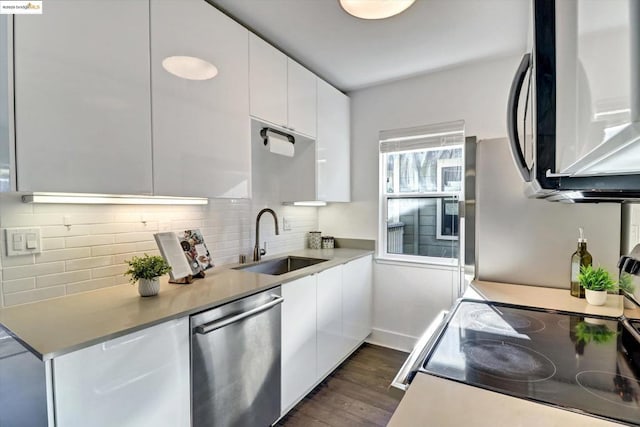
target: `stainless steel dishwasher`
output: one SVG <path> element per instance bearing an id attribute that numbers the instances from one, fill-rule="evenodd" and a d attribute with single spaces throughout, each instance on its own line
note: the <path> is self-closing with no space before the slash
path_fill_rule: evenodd
<path id="1" fill-rule="evenodd" d="M 281 304 L 283 300 L 279 287 L 191 316 L 192 426 L 197 427 L 207 427 L 246 426 L 257 427 L 270 426 L 280 415 L 281 385 Z"/>

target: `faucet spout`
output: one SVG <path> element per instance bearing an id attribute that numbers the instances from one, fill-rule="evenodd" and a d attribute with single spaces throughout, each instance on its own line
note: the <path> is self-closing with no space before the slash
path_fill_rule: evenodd
<path id="1" fill-rule="evenodd" d="M 256 218 L 256 237 L 253 255 L 253 261 L 260 261 L 262 255 L 266 254 L 266 250 L 260 248 L 260 240 L 259 236 L 260 230 L 260 219 L 264 213 L 269 213 L 273 216 L 275 229 L 275 234 L 279 236 L 279 231 L 277 215 L 272 209 L 268 208 L 263 208 L 258 214 Z"/>

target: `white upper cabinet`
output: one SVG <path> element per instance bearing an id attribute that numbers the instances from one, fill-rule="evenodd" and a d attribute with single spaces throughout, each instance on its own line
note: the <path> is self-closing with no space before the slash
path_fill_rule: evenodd
<path id="1" fill-rule="evenodd" d="M 304 67 L 292 60 L 288 58 L 288 90 L 287 94 L 288 122 L 288 127 L 296 132 L 314 137 L 316 134 L 316 101 L 317 97 L 316 88 L 316 76 Z"/>
<path id="2" fill-rule="evenodd" d="M 128 0 L 124 9 L 122 2 L 94 0 L 59 0 L 46 3 L 43 15 L 15 15 L 14 39 L 15 53 L 15 110 L 17 173 L 17 186 L 19 191 L 47 191 L 151 194 L 152 188 L 149 52 L 149 4 L 147 0 Z"/>
<path id="3" fill-rule="evenodd" d="M 250 34 L 249 47 L 250 69 L 249 73 L 250 99 L 250 108 L 252 116 L 292 131 L 312 137 L 316 136 L 316 76 L 312 73 L 257 36 Z"/>
<path id="4" fill-rule="evenodd" d="M 249 40 L 249 47 L 250 69 L 249 76 L 250 98 L 250 115 L 284 127 L 287 125 L 287 67 L 288 57 L 255 35 L 250 33 Z"/>
<path id="5" fill-rule="evenodd" d="M 318 200 L 334 202 L 350 202 L 350 98 L 324 81 L 317 79 L 317 88 L 317 196 Z"/>
<path id="6" fill-rule="evenodd" d="M 156 195 L 243 198 L 250 197 L 251 158 L 249 111 L 248 31 L 203 0 L 183 0 L 177 8 L 173 0 L 151 0 L 151 70 L 152 74 L 154 191 Z M 214 78 L 206 80 L 188 80 L 172 74 L 163 68 L 163 59 L 173 56 L 187 56 L 199 58 L 213 64 L 219 72 Z"/>

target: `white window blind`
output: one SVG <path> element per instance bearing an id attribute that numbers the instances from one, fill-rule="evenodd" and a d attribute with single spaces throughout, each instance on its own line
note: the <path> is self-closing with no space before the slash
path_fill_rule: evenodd
<path id="1" fill-rule="evenodd" d="M 454 145 L 460 145 L 464 143 L 464 120 L 454 121 L 402 129 L 386 130 L 380 131 L 380 153 L 387 153 L 423 150 L 438 147 L 444 147 Z"/>

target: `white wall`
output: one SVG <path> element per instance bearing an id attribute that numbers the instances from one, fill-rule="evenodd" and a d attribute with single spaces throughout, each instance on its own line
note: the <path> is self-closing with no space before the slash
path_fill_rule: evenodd
<path id="1" fill-rule="evenodd" d="M 193 228 L 200 228 L 216 265 L 236 263 L 240 253 L 248 254 L 249 260 L 252 253 L 256 213 L 264 206 L 275 207 L 281 221 L 286 215 L 293 229 L 281 232 L 279 236 L 274 236 L 272 219 L 265 217 L 261 223 L 261 241 L 268 241 L 269 255 L 305 248 L 307 231 L 317 229 L 317 208 L 282 207 L 276 202 L 241 200 L 210 200 L 208 206 L 156 206 L 68 205 L 25 204 L 20 201 L 20 196 L 15 194 L 0 194 L 0 227 L 37 227 L 41 229 L 43 249 L 42 254 L 7 258 L 3 231 L 1 257 L 0 307 L 36 301 L 126 283 L 127 279 L 122 274 L 126 269 L 125 261 L 135 255 L 159 254 L 152 234 L 159 231 L 177 231 Z M 69 218 L 71 226 L 64 226 L 64 216 Z"/>
<path id="2" fill-rule="evenodd" d="M 617 271 L 616 265 L 620 254 L 620 229 L 621 219 L 620 204 L 609 203 L 591 204 L 575 204 L 551 203 L 543 200 L 527 199 L 523 193 L 524 186 L 512 162 L 507 138 L 479 141 L 477 152 L 477 197 L 478 263 L 477 277 L 482 280 L 537 285 L 570 289 L 570 257 L 577 248 L 578 227 L 583 227 L 588 241 L 588 251 L 592 254 L 594 265 L 604 267 L 613 274 Z"/>
<path id="3" fill-rule="evenodd" d="M 349 93 L 352 103 L 352 140 L 351 165 L 352 204 L 333 204 L 320 210 L 319 225 L 323 233 L 342 237 L 378 239 L 378 134 L 382 130 L 408 127 L 464 119 L 466 124 L 466 134 L 484 138 L 506 135 L 506 102 L 511 81 L 520 60 L 519 55 L 476 63 Z M 374 333 L 372 340 L 381 344 L 409 350 L 414 340 L 440 310 L 449 307 L 457 295 L 453 295 L 454 278 L 451 269 L 410 267 L 404 265 L 377 264 L 374 269 Z"/>

